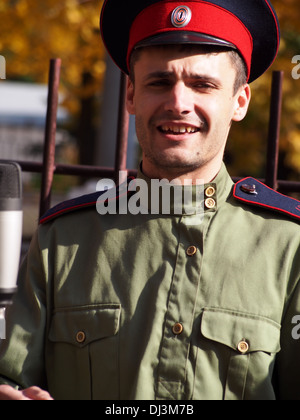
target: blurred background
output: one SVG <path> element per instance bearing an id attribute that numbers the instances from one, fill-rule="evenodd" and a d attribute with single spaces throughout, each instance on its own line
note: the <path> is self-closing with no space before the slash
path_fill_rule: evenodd
<path id="1" fill-rule="evenodd" d="M 93 165 L 112 167 L 114 162 L 120 72 L 107 56 L 100 38 L 99 18 L 103 0 L 1 0 L 0 7 L 0 53 L 6 60 L 6 79 L 0 80 L 0 159 L 42 161 L 47 99 L 47 85 L 50 58 L 61 58 L 62 62 L 58 119 L 56 158 L 57 163 Z M 278 58 L 270 70 L 252 85 L 252 101 L 247 118 L 241 123 L 233 125 L 225 158 L 231 176 L 249 176 L 264 178 L 265 174 L 267 139 L 272 69 L 285 71 L 283 90 L 283 104 L 280 140 L 279 179 L 300 181 L 300 36 L 299 25 L 300 15 L 299 0 L 272 0 L 281 24 L 282 40 Z M 26 173 L 24 177 L 24 237 L 30 238 L 37 225 L 40 176 Z M 96 190 L 97 180 L 85 181 L 77 177 L 55 176 L 53 203 Z M 137 168 L 140 154 L 134 130 L 134 121 L 130 121 L 129 148 L 127 168 Z"/>

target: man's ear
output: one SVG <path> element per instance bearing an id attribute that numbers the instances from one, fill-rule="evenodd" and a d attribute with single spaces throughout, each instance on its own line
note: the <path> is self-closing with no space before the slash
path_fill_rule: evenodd
<path id="1" fill-rule="evenodd" d="M 232 120 L 237 122 L 243 120 L 245 117 L 247 113 L 251 98 L 251 90 L 250 85 L 246 84 L 242 87 L 241 87 L 236 95 L 236 106 L 234 112 L 234 114 Z"/>
<path id="2" fill-rule="evenodd" d="M 127 110 L 131 115 L 135 115 L 134 96 L 134 85 L 130 78 L 128 76 L 127 81 L 127 85 L 126 102 L 126 106 Z"/>

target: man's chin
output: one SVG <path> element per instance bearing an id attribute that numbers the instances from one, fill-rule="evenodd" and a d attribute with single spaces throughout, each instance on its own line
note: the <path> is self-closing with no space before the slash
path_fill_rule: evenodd
<path id="1" fill-rule="evenodd" d="M 152 163 L 157 167 L 166 171 L 175 173 L 177 172 L 178 174 L 192 172 L 200 168 L 204 163 L 202 160 L 194 161 L 195 160 L 183 159 L 181 155 L 181 157 L 160 156 L 156 158 L 151 159 Z"/>

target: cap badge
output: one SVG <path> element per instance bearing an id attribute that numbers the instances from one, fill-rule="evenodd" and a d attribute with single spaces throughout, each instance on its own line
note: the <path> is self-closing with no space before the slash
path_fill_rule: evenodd
<path id="1" fill-rule="evenodd" d="M 192 12 L 190 8 L 186 6 L 179 6 L 173 10 L 171 18 L 172 25 L 175 27 L 180 28 L 187 26 L 190 21 L 192 17 Z"/>

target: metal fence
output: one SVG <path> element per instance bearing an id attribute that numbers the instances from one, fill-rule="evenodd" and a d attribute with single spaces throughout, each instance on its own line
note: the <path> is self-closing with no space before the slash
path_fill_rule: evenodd
<path id="1" fill-rule="evenodd" d="M 121 84 L 119 102 L 117 140 L 115 156 L 115 164 L 113 168 L 92 166 L 55 164 L 55 147 L 56 127 L 61 61 L 60 59 L 54 59 L 50 61 L 48 92 L 47 116 L 46 120 L 43 162 L 18 162 L 24 172 L 41 173 L 42 181 L 41 185 L 40 206 L 40 217 L 51 207 L 51 193 L 54 174 L 87 177 L 110 178 L 118 180 L 119 171 L 127 171 L 129 176 L 136 176 L 136 170 L 126 168 L 128 139 L 129 117 L 125 105 L 126 83 L 126 76 L 121 73 Z M 266 161 L 266 172 L 265 177 L 262 181 L 270 187 L 286 194 L 295 192 L 300 193 L 300 182 L 278 180 L 278 167 L 280 126 L 282 103 L 282 94 L 283 72 L 274 72 L 272 80 L 270 114 L 269 118 L 268 143 Z M 237 181 L 239 178 L 233 176 L 233 181 Z"/>

